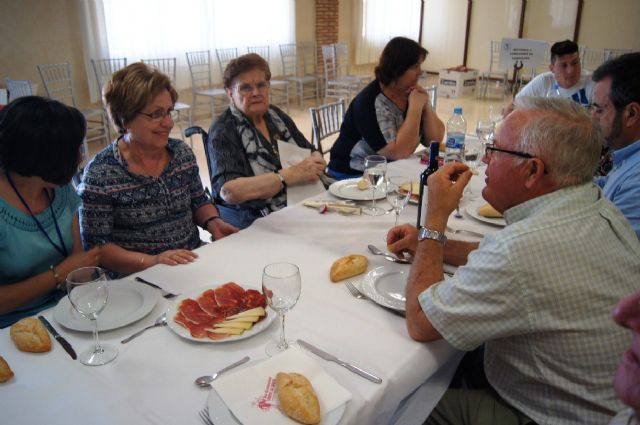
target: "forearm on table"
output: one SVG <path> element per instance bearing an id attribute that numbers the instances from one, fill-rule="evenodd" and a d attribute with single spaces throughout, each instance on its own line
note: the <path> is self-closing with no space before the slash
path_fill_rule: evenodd
<path id="1" fill-rule="evenodd" d="M 218 209 L 212 203 L 208 203 L 201 206 L 195 210 L 194 215 L 194 220 L 196 225 L 203 228 L 205 221 L 212 217 L 219 217 L 220 215 Z"/>
<path id="2" fill-rule="evenodd" d="M 131 251 L 111 243 L 107 243 L 101 247 L 101 265 L 107 269 L 117 272 L 126 274 L 133 273 L 140 271 L 157 264 L 157 256 L 152 255 L 141 252 Z"/>
<path id="3" fill-rule="evenodd" d="M 45 271 L 18 282 L 6 285 L 0 283 L 0 315 L 8 314 L 20 307 L 36 298 L 52 291 L 57 287 L 58 283 L 52 270 Z"/>
<path id="4" fill-rule="evenodd" d="M 228 204 L 241 204 L 248 201 L 258 199 L 268 199 L 279 193 L 282 189 L 282 184 L 280 178 L 274 173 L 266 173 L 261 175 L 249 177 L 239 177 L 225 183 L 220 190 L 220 195 Z"/>
<path id="5" fill-rule="evenodd" d="M 472 251 L 478 248 L 479 243 L 475 242 L 469 242 L 449 239 L 444 247 L 444 262 L 454 266 L 461 266 L 466 264 L 468 256 Z"/>
<path id="6" fill-rule="evenodd" d="M 430 105 L 425 105 L 422 115 L 422 129 L 424 141 L 427 145 L 430 141 L 439 141 L 443 140 L 445 129 L 444 123 L 440 120 L 435 112 L 431 109 Z"/>

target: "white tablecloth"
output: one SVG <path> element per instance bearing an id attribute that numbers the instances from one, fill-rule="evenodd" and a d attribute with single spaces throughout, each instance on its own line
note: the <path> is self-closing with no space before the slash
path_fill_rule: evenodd
<path id="1" fill-rule="evenodd" d="M 292 339 L 302 338 L 383 378 L 382 385 L 374 384 L 333 363 L 320 361 L 325 370 L 353 394 L 340 424 L 421 423 L 446 388 L 461 354 L 444 341 L 427 344 L 414 342 L 407 334 L 404 319 L 370 302 L 353 298 L 342 285 L 329 282 L 329 270 L 333 261 L 344 254 L 358 253 L 369 257 L 369 270 L 382 265 L 408 269 L 405 265 L 393 264 L 368 252 L 367 244 L 385 247 L 384 238 L 394 219 L 393 214 L 377 217 L 322 214 L 311 208 L 295 205 L 257 221 L 249 229 L 198 249 L 199 259 L 192 264 L 174 267 L 159 265 L 139 274 L 171 291 L 186 292 L 203 287 L 212 287 L 231 281 L 260 289 L 262 268 L 271 262 L 286 261 L 298 264 L 302 275 L 302 293 L 298 303 L 287 315 L 287 336 Z M 119 344 L 120 340 L 154 321 L 171 305 L 172 301 L 162 298 L 150 314 L 137 322 L 122 328 L 101 333 L 102 342 L 117 345 L 120 354 L 112 363 L 98 367 L 88 367 L 71 359 L 55 340 L 52 352 L 41 354 L 22 353 L 15 348 L 6 329 L 0 331 L 0 353 L 8 362 L 16 375 L 11 381 L 0 385 L 0 409 L 3 424 L 65 424 L 82 422 L 96 424 L 200 424 L 197 412 L 205 406 L 208 392 L 195 386 L 193 382 L 196 377 L 210 373 L 246 355 L 257 361 L 266 358 L 264 346 L 279 336 L 277 320 L 264 332 L 243 341 L 213 344 L 188 341 L 175 334 L 167 327 L 150 330 L 128 344 Z M 56 322 L 50 309 L 43 313 L 79 352 L 92 344 L 92 334 L 68 330 Z M 390 170 L 403 170 L 416 177 L 424 167 L 416 158 L 391 163 Z M 451 224 L 488 232 L 496 229 L 466 218 Z M 415 223 L 417 207 L 409 206 L 401 214 L 401 221 Z M 482 179 L 475 178 L 474 185 L 482 187 Z"/>

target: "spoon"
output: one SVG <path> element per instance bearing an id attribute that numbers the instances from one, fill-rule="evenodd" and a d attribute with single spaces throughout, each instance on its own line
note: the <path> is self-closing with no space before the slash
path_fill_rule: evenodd
<path id="1" fill-rule="evenodd" d="M 203 388 L 209 388 L 211 387 L 210 383 L 215 380 L 218 376 L 227 371 L 240 365 L 245 363 L 250 360 L 250 356 L 246 356 L 238 361 L 216 372 L 212 375 L 208 375 L 202 376 L 196 379 L 195 382 L 196 385 Z"/>
<path id="2" fill-rule="evenodd" d="M 368 245 L 368 249 L 375 255 L 380 255 L 384 256 L 387 260 L 397 263 L 404 264 L 410 264 L 412 263 L 408 260 L 399 258 L 392 254 L 381 251 L 380 249 L 373 245 Z"/>
<path id="3" fill-rule="evenodd" d="M 146 327 L 126 338 L 121 341 L 122 344 L 128 343 L 130 341 L 140 335 L 147 330 L 156 327 L 163 326 L 167 325 L 166 313 L 165 313 L 157 319 L 152 325 Z"/>

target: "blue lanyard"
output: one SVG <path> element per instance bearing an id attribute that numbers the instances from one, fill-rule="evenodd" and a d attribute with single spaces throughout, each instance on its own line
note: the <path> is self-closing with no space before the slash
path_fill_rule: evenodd
<path id="1" fill-rule="evenodd" d="M 29 213 L 39 229 L 45 236 L 54 248 L 65 258 L 68 256 L 68 251 L 65 244 L 56 218 L 53 209 L 52 201 L 48 192 L 46 189 L 44 190 L 50 203 L 49 208 L 56 230 L 61 246 L 59 246 L 53 241 L 37 218 L 35 216 L 22 196 L 17 189 L 8 172 L 4 171 L 9 183 L 23 205 Z"/>

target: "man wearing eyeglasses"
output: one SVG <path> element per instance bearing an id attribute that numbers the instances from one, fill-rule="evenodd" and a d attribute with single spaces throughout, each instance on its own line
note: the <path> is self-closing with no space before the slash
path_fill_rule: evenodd
<path id="1" fill-rule="evenodd" d="M 406 290 L 406 321 L 409 334 L 416 341 L 427 342 L 443 338 L 458 349 L 470 351 L 484 345 L 484 372 L 487 380 L 477 388 L 450 388 L 427 420 L 426 424 L 605 424 L 622 406 L 611 387 L 612 373 L 629 337 L 610 320 L 611 309 L 622 296 L 635 290 L 640 272 L 640 244 L 628 222 L 591 181 L 601 145 L 597 129 L 585 108 L 569 100 L 525 97 L 517 100 L 515 109 L 499 127 L 494 145 L 488 148 L 483 160 L 487 165 L 483 197 L 506 217 L 507 226 L 502 230 L 486 236 L 451 279 L 443 280 L 443 261 L 454 252 L 474 248 L 471 244 L 446 241 L 444 233 L 448 218 L 458 204 L 471 173 L 464 164 L 448 163 L 428 179 L 429 201 L 425 220 L 419 232 L 409 225 L 390 230 L 388 239 L 394 252 L 404 250 L 416 253 Z M 482 374 L 482 366 L 463 378 L 468 385 Z"/>
<path id="2" fill-rule="evenodd" d="M 640 53 L 636 52 L 620 56 L 601 65 L 593 74 L 593 79 L 596 83 L 593 97 L 592 116 L 598 121 L 606 146 L 612 150 L 613 168 L 607 176 L 596 178 L 596 183 L 603 189 L 604 195 L 616 205 L 631 223 L 640 239 L 640 71 Z"/>

